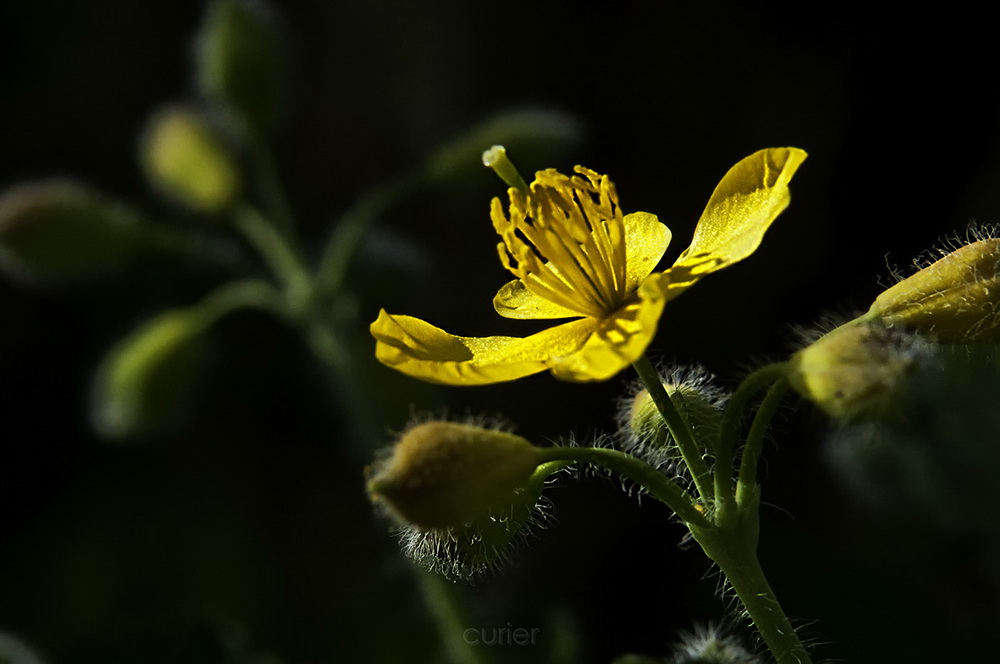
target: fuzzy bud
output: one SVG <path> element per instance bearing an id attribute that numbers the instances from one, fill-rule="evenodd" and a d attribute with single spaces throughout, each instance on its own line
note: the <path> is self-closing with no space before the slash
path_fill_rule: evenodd
<path id="1" fill-rule="evenodd" d="M 1000 342 L 1000 238 L 986 238 L 961 247 L 886 290 L 877 297 L 866 317 L 876 320 L 886 327 L 902 326 L 937 342 L 949 344 L 994 343 Z"/>
<path id="2" fill-rule="evenodd" d="M 850 324 L 835 329 L 793 356 L 789 383 L 802 395 L 835 418 L 854 419 L 881 413 L 889 403 L 899 383 L 910 373 L 925 351 L 925 347 L 915 338 L 876 325 Z"/>
<path id="3" fill-rule="evenodd" d="M 726 397 L 712 382 L 712 377 L 702 367 L 681 367 L 668 371 L 663 377 L 663 386 L 676 409 L 695 435 L 696 441 L 705 448 L 704 452 L 713 453 L 721 423 L 721 419 Z M 640 450 L 655 453 L 670 453 L 673 443 L 667 425 L 647 389 L 640 389 L 625 403 L 620 421 L 627 449 L 634 452 Z"/>
<path id="4" fill-rule="evenodd" d="M 438 528 L 457 527 L 486 517 L 492 508 L 509 502 L 515 491 L 526 484 L 537 465 L 535 447 L 525 439 L 509 433 L 468 424 L 443 421 L 432 421 L 413 426 L 403 434 L 385 463 L 376 468 L 368 482 L 368 489 L 374 500 L 384 501 L 389 510 L 403 521 L 422 528 Z"/>

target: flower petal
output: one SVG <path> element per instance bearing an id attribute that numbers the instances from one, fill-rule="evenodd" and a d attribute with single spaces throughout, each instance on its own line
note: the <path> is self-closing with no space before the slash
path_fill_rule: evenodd
<path id="1" fill-rule="evenodd" d="M 566 307 L 551 301 L 528 289 L 520 279 L 515 279 L 505 284 L 497 293 L 493 301 L 494 307 L 497 313 L 504 317 L 514 319 L 557 319 L 582 316 L 581 312 Z"/>
<path id="2" fill-rule="evenodd" d="M 411 376 L 431 382 L 455 385 L 479 385 L 508 381 L 543 371 L 551 365 L 554 357 L 572 355 L 590 338 L 600 321 L 591 317 L 565 323 L 524 338 L 499 336 L 495 337 L 473 338 L 455 336 L 419 319 L 406 316 L 395 316 L 383 311 L 369 329 L 377 341 L 376 356 L 382 363 Z"/>
<path id="3" fill-rule="evenodd" d="M 635 361 L 643 354 L 655 335 L 660 317 L 666 300 L 659 286 L 659 274 L 653 274 L 641 284 L 638 291 L 639 298 L 621 309 L 613 315 L 600 322 L 579 349 L 570 355 L 553 358 L 552 374 L 563 380 L 579 382 L 606 380 L 612 377 Z"/>
<path id="4" fill-rule="evenodd" d="M 704 275 L 722 269 L 751 255 L 757 248 L 770 225 L 789 203 L 788 183 L 808 154 L 798 148 L 771 148 L 758 151 L 740 161 L 727 172 L 711 197 L 696 227 L 691 245 L 683 252 L 670 270 L 671 290 L 677 293 L 693 284 Z"/>
<path id="5" fill-rule="evenodd" d="M 643 281 L 656 267 L 669 245 L 672 235 L 668 227 L 660 222 L 654 214 L 643 212 L 630 213 L 624 217 L 626 260 L 626 292 L 635 291 Z"/>

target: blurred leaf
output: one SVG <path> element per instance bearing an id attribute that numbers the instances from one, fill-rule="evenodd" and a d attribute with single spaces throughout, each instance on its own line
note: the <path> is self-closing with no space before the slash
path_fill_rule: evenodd
<path id="1" fill-rule="evenodd" d="M 234 200 L 240 187 L 240 175 L 233 155 L 220 134 L 204 115 L 193 110 L 175 107 L 161 110 L 151 118 L 141 144 L 141 158 L 150 181 L 167 195 L 185 205 L 207 213 L 219 213 Z"/>
<path id="2" fill-rule="evenodd" d="M 105 358 L 98 372 L 92 398 L 92 415 L 95 426 L 101 434 L 110 438 L 119 439 L 150 431 L 176 420 L 190 403 L 203 350 L 201 335 L 205 327 L 204 319 L 194 310 L 175 309 L 164 312 L 143 325 L 113 348 Z"/>
<path id="3" fill-rule="evenodd" d="M 233 111 L 255 131 L 265 134 L 271 133 L 277 125 L 281 115 L 284 97 L 283 79 L 285 60 L 285 52 L 269 8 L 262 3 L 249 0 L 216 0 L 208 8 L 198 39 L 197 73 L 200 90 L 209 99 Z"/>
<path id="4" fill-rule="evenodd" d="M 102 274 L 121 267 L 132 258 L 142 231 L 137 215 L 122 204 L 109 200 L 77 183 L 66 181 L 49 181 L 17 185 L 0 196 L 0 268 L 20 276 L 50 280 L 65 280 Z"/>

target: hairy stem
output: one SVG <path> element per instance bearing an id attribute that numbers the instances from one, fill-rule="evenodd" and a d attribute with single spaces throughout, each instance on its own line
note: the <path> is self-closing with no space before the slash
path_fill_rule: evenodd
<path id="1" fill-rule="evenodd" d="M 557 461 L 582 462 L 613 471 L 637 483 L 673 511 L 685 522 L 703 527 L 709 527 L 710 523 L 699 506 L 688 493 L 658 470 L 640 459 L 616 450 L 602 448 L 570 447 L 559 446 L 538 449 L 538 463 Z"/>
<path id="2" fill-rule="evenodd" d="M 689 427 L 680 414 L 663 385 L 659 375 L 647 357 L 643 355 L 632 364 L 666 424 L 669 431 L 675 442 L 685 464 L 690 472 L 702 501 L 706 504 L 713 504 L 715 492 L 710 471 Z"/>

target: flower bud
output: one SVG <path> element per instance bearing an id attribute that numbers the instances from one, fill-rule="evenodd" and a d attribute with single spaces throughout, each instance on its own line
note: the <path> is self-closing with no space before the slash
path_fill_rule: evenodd
<path id="1" fill-rule="evenodd" d="M 903 326 L 936 342 L 959 344 L 1000 342 L 1000 238 L 986 238 L 961 247 L 886 290 L 877 297 L 866 317 L 877 320 L 887 327 Z"/>
<path id="2" fill-rule="evenodd" d="M 452 579 L 470 579 L 500 566 L 507 561 L 514 546 L 532 532 L 546 525 L 548 520 L 547 503 L 541 495 L 546 479 L 565 465 L 560 462 L 549 462 L 538 467 L 523 487 L 513 491 L 504 505 L 491 508 L 487 516 L 459 527 L 443 528 L 419 528 L 411 526 L 402 528 L 400 532 L 404 552 L 418 564 Z"/>
<path id="3" fill-rule="evenodd" d="M 761 664 L 762 660 L 743 644 L 735 635 L 728 633 L 719 627 L 710 625 L 696 627 L 693 632 L 681 634 L 681 638 L 675 646 L 672 662 L 676 664 Z"/>
<path id="4" fill-rule="evenodd" d="M 546 478 L 564 466 L 562 462 L 537 463 L 536 448 L 523 438 L 501 431 L 469 424 L 441 421 L 431 421 L 413 426 L 404 433 L 387 458 L 377 464 L 368 481 L 368 489 L 373 499 L 399 522 L 399 533 L 404 552 L 422 566 L 454 579 L 470 578 L 502 563 L 515 543 L 539 523 L 541 494 Z"/>
<path id="5" fill-rule="evenodd" d="M 206 98 L 222 106 L 233 113 L 255 132 L 268 135 L 276 128 L 283 112 L 286 54 L 283 41 L 269 6 L 259 0 L 214 0 L 207 9 L 197 42 L 197 76 L 199 89 Z"/>
<path id="6" fill-rule="evenodd" d="M 667 372 L 662 383 L 673 404 L 693 433 L 704 454 L 714 452 L 726 397 L 712 382 L 712 376 L 700 367 L 680 367 Z M 636 453 L 646 452 L 648 456 L 670 455 L 673 451 L 673 442 L 666 424 L 647 389 L 640 389 L 625 403 L 620 420 L 627 450 Z"/>
<path id="7" fill-rule="evenodd" d="M 190 401 L 201 356 L 204 321 L 194 310 L 174 309 L 161 313 L 124 339 L 108 353 L 96 377 L 92 399 L 94 424 L 101 434 L 110 438 L 121 439 L 151 430 L 174 421 Z"/>
<path id="8" fill-rule="evenodd" d="M 142 234 L 138 217 L 131 210 L 77 183 L 64 181 L 50 181 L 17 185 L 0 195 L 0 268 L 17 276 L 45 281 L 63 282 L 106 274 L 127 265 L 135 256 Z"/>
<path id="9" fill-rule="evenodd" d="M 860 323 L 845 325 L 830 332 L 792 357 L 789 379 L 793 388 L 835 418 L 853 419 L 878 414 L 888 405 L 898 385 L 910 372 L 926 351 L 918 339 L 877 325 Z"/>
<path id="10" fill-rule="evenodd" d="M 162 111 L 152 118 L 143 139 L 141 156 L 150 181 L 167 195 L 190 208 L 207 213 L 219 213 L 235 199 L 240 185 L 240 176 L 232 155 L 220 136 L 215 132 L 205 117 L 189 109 L 173 108 Z"/>
<path id="11" fill-rule="evenodd" d="M 377 467 L 368 482 L 368 490 L 375 500 L 384 501 L 388 509 L 404 522 L 423 528 L 439 528 L 458 527 L 488 516 L 491 508 L 508 504 L 516 490 L 525 486 L 537 466 L 535 447 L 525 439 L 509 433 L 468 424 L 442 421 L 430 421 L 412 427 L 404 433 L 385 462 Z"/>

